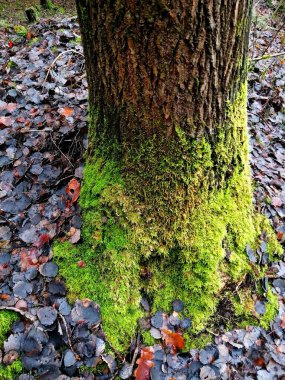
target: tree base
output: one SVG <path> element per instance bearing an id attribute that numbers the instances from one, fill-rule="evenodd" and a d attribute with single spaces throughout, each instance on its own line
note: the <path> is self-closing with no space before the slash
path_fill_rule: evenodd
<path id="1" fill-rule="evenodd" d="M 81 192 L 80 201 L 84 216 L 83 245 L 77 248 L 68 244 L 54 246 L 54 254 L 59 263 L 60 273 L 66 278 L 70 300 L 87 297 L 95 300 L 101 306 L 104 330 L 108 339 L 117 350 L 122 351 L 127 349 L 136 332 L 138 319 L 144 315 L 139 301 L 143 293 L 149 299 L 153 312 L 160 310 L 168 311 L 174 299 L 183 300 L 185 307 L 184 315 L 192 319 L 193 334 L 203 330 L 214 313 L 221 298 L 229 296 L 240 321 L 247 320 L 254 310 L 241 301 L 242 307 L 227 290 L 244 280 L 247 275 L 256 281 L 264 275 L 264 270 L 250 261 L 246 253 L 247 243 L 254 250 L 259 246 L 260 236 L 266 226 L 267 240 L 267 251 L 270 261 L 278 251 L 278 244 L 268 225 L 260 215 L 255 215 L 252 204 L 252 192 L 249 167 L 246 122 L 246 93 L 245 88 L 228 108 L 227 125 L 221 129 L 215 148 L 204 138 L 196 139 L 191 142 L 177 126 L 175 145 L 168 145 L 167 152 L 159 150 L 160 146 L 153 138 L 143 142 L 119 156 L 110 143 L 105 142 L 105 150 L 99 146 L 94 157 L 85 165 L 84 184 Z M 270 319 L 276 304 L 272 301 L 272 306 L 263 321 Z M 78 268 L 78 260 L 84 260 L 86 267 Z M 91 113 L 91 123 L 96 121 L 96 112 Z M 234 163 L 230 175 L 228 169 Z M 251 296 L 250 288 L 247 295 Z"/>

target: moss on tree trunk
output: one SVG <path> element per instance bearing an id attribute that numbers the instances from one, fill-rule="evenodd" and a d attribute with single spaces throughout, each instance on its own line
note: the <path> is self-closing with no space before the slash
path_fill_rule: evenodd
<path id="1" fill-rule="evenodd" d="M 201 1 L 178 2 L 174 1 L 96 1 L 78 0 L 77 4 L 82 33 L 89 87 L 89 146 L 80 201 L 85 221 L 82 247 L 65 254 L 62 246 L 55 247 L 55 255 L 64 258 L 61 272 L 67 279 L 74 297 L 86 296 L 98 301 L 102 310 L 104 328 L 108 338 L 117 349 L 125 349 L 135 332 L 138 318 L 144 314 L 139 305 L 142 294 L 148 297 L 154 311 L 159 309 L 168 310 L 172 301 L 178 298 L 185 302 L 185 314 L 193 320 L 193 332 L 200 331 L 214 313 L 221 294 L 228 284 L 238 282 L 248 273 L 257 278 L 259 273 L 248 260 L 245 250 L 246 244 L 256 246 L 260 232 L 260 217 L 254 216 L 248 157 L 248 140 L 246 110 L 246 56 L 251 4 L 250 0 L 232 0 L 221 6 L 219 0 L 205 4 Z M 77 258 L 86 260 L 87 267 L 80 269 L 82 276 L 75 278 Z M 273 242 L 269 253 L 275 252 L 276 247 Z"/>

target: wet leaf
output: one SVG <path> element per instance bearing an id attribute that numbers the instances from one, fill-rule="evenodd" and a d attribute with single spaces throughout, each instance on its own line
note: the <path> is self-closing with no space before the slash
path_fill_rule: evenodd
<path id="1" fill-rule="evenodd" d="M 42 234 L 42 236 L 41 234 L 39 238 L 34 244 L 34 246 L 38 247 L 36 248 L 40 248 L 42 247 L 49 242 L 50 238 L 50 235 L 48 234 Z"/>
<path id="2" fill-rule="evenodd" d="M 150 370 L 154 365 L 153 358 L 154 360 L 154 355 L 153 351 L 151 347 L 141 348 L 141 355 L 139 359 L 136 362 L 138 365 L 134 373 L 135 378 L 138 380 L 149 380 L 150 378 Z"/>
<path id="3" fill-rule="evenodd" d="M 66 193 L 71 197 L 71 204 L 75 203 L 79 197 L 80 193 L 80 184 L 74 177 L 68 184 L 66 189 Z"/>
<path id="4" fill-rule="evenodd" d="M 164 341 L 165 339 L 165 344 L 168 346 L 172 346 L 173 349 L 176 350 L 184 349 L 185 345 L 184 342 L 184 338 L 178 333 L 171 332 L 171 331 L 166 329 L 162 329 L 163 337 Z"/>
<path id="5" fill-rule="evenodd" d="M 39 269 L 40 272 L 43 276 L 48 277 L 54 277 L 57 275 L 58 271 L 58 265 L 55 263 L 51 261 L 46 263 L 45 263 L 40 266 Z"/>
<path id="6" fill-rule="evenodd" d="M 14 122 L 12 118 L 8 116 L 0 116 L 0 129 L 6 127 L 10 127 L 13 123 Z"/>
<path id="7" fill-rule="evenodd" d="M 73 113 L 74 111 L 73 109 L 68 107 L 63 107 L 65 108 L 60 108 L 59 111 L 60 114 L 66 117 L 70 117 Z"/>
<path id="8" fill-rule="evenodd" d="M 45 326 L 49 326 L 53 324 L 57 318 L 57 312 L 54 308 L 50 307 L 44 307 L 37 310 L 37 315 L 41 324 Z"/>

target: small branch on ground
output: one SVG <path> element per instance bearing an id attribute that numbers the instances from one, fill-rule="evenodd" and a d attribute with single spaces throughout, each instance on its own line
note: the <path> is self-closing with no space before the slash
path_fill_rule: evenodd
<path id="1" fill-rule="evenodd" d="M 251 59 L 251 61 L 256 61 L 268 59 L 280 56 L 285 55 L 285 51 L 283 52 L 282 52 L 274 54 L 268 54 L 264 55 L 254 58 Z"/>
<path id="2" fill-rule="evenodd" d="M 0 310 L 7 310 L 16 312 L 20 314 L 25 318 L 31 321 L 32 322 L 36 321 L 38 319 L 35 316 L 28 312 L 22 310 L 15 307 L 9 306 L 0 306 Z"/>
<path id="3" fill-rule="evenodd" d="M 83 57 L 85 56 L 80 52 L 77 52 L 79 51 L 73 49 L 69 49 L 69 50 L 64 51 L 59 54 L 53 61 L 49 67 L 48 71 L 42 85 L 43 88 L 44 86 L 46 81 L 49 75 L 52 68 L 56 62 L 61 56 L 65 54 L 69 53 L 73 52 L 71 53 L 77 54 Z"/>
<path id="4" fill-rule="evenodd" d="M 74 350 L 72 344 L 71 339 L 71 335 L 69 329 L 69 328 L 65 319 L 63 315 L 59 313 L 58 312 L 59 316 L 63 322 L 66 332 L 68 343 L 69 346 L 71 351 L 72 351 L 75 356 L 76 358 L 77 356 L 77 355 Z"/>

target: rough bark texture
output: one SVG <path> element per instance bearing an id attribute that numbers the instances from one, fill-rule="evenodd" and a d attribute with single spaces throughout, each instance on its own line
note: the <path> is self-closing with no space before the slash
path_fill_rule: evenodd
<path id="1" fill-rule="evenodd" d="M 221 125 L 226 101 L 234 96 L 240 84 L 240 80 L 245 81 L 245 65 L 251 5 L 251 0 L 211 1 L 102 1 L 91 2 L 78 0 L 79 15 L 85 48 L 88 79 L 90 86 L 90 102 L 97 105 L 102 119 L 106 116 L 110 119 L 110 109 L 114 116 L 114 125 L 105 125 L 113 134 L 112 126 L 123 140 L 131 138 L 130 133 L 138 128 L 147 135 L 158 134 L 162 137 L 172 138 L 176 124 L 194 136 L 206 134 L 214 139 L 217 125 Z"/>
<path id="2" fill-rule="evenodd" d="M 218 301 L 218 295 L 227 284 L 237 281 L 252 270 L 245 253 L 246 243 L 255 244 L 259 228 L 253 217 L 246 125 L 246 56 L 252 0 L 178 0 L 111 0 L 77 0 L 78 13 L 82 34 L 89 88 L 90 126 L 88 160 L 85 170 L 85 183 L 80 197 L 85 219 L 84 243 L 78 254 L 72 250 L 65 258 L 66 269 L 62 270 L 75 296 L 87 296 L 97 299 L 101 305 L 107 336 L 118 349 L 125 348 L 135 331 L 137 318 L 143 314 L 138 304 L 142 293 L 148 297 L 154 309 L 167 308 L 173 299 L 180 298 L 185 302 L 186 312 L 193 320 L 194 331 L 199 331 L 214 312 Z M 74 280 L 71 261 L 83 255 L 88 264 L 80 279 Z"/>

